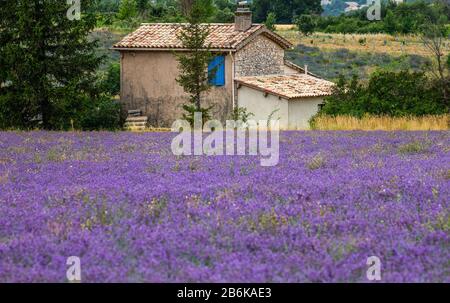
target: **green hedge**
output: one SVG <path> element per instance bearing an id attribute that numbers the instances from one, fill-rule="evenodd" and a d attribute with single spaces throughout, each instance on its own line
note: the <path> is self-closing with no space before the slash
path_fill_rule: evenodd
<path id="1" fill-rule="evenodd" d="M 373 73 L 367 84 L 360 83 L 356 76 L 349 80 L 342 77 L 338 81 L 332 96 L 325 98 L 325 105 L 319 114 L 325 114 L 334 116 L 339 115 L 348 115 L 360 118 L 366 114 L 377 115 L 402 116 L 416 116 L 445 114 L 449 112 L 448 106 L 444 104 L 442 90 L 438 87 L 438 83 L 429 79 L 423 72 L 412 72 L 404 70 L 399 72 L 390 72 L 386 71 Z"/>

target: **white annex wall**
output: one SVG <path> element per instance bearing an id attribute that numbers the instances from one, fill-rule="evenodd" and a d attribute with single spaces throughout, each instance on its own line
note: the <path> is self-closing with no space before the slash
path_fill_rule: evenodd
<path id="1" fill-rule="evenodd" d="M 272 117 L 273 120 L 280 118 L 280 129 L 287 129 L 288 127 L 289 111 L 288 113 L 289 108 L 288 101 L 273 95 L 269 94 L 265 96 L 264 92 L 243 86 L 238 89 L 238 97 L 239 107 L 247 108 L 248 112 L 255 114 L 250 118 L 253 120 L 268 120 L 269 116 L 276 110 L 279 110 L 273 114 Z"/>
<path id="2" fill-rule="evenodd" d="M 319 104 L 323 104 L 323 98 L 319 97 L 294 99 L 289 101 L 285 99 L 269 94 L 265 96 L 264 92 L 244 86 L 241 86 L 238 90 L 238 98 L 239 106 L 244 108 L 255 115 L 251 118 L 254 120 L 267 120 L 271 113 L 278 109 L 280 109 L 272 115 L 272 119 L 276 119 L 280 118 L 280 129 L 287 130 L 296 130 L 309 129 L 309 119 L 317 113 L 319 108 Z"/>
<path id="3" fill-rule="evenodd" d="M 294 99 L 289 101 L 289 129 L 294 130 L 310 129 L 309 123 L 309 120 L 317 113 L 319 109 L 319 105 L 324 102 L 322 97 L 315 97 L 311 98 L 304 98 Z"/>
<path id="4" fill-rule="evenodd" d="M 299 74 L 299 71 L 293 68 L 286 65 L 285 64 L 283 68 L 284 70 L 284 74 L 288 75 L 291 74 Z"/>

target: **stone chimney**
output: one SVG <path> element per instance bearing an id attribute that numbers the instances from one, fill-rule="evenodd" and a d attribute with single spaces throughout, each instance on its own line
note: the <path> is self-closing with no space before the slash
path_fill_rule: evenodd
<path id="1" fill-rule="evenodd" d="M 246 31 L 252 27 L 252 14 L 248 5 L 248 1 L 239 1 L 237 10 L 235 14 L 235 30 L 240 31 Z"/>

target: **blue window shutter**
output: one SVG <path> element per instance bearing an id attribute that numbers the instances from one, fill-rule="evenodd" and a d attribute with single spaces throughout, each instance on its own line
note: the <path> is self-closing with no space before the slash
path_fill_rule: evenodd
<path id="1" fill-rule="evenodd" d="M 210 74 L 215 68 L 215 73 L 214 78 L 210 79 L 210 83 L 211 85 L 220 86 L 224 86 L 225 84 L 225 57 L 223 56 L 217 56 L 213 58 L 208 67 L 208 73 Z"/>
<path id="2" fill-rule="evenodd" d="M 211 62 L 210 62 L 208 66 L 208 70 L 209 84 L 211 85 L 215 85 L 215 77 L 211 77 L 212 72 L 215 66 L 215 61 L 216 57 L 214 57 Z"/>
<path id="3" fill-rule="evenodd" d="M 225 57 L 223 56 L 219 56 L 218 59 L 218 66 L 216 74 L 216 85 L 219 86 L 224 86 L 225 84 Z"/>

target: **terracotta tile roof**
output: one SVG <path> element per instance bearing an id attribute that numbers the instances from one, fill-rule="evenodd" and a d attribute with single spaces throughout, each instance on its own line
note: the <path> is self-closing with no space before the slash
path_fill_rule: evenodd
<path id="1" fill-rule="evenodd" d="M 177 37 L 178 34 L 186 24 L 176 23 L 155 23 L 153 24 L 143 24 L 135 31 L 113 46 L 114 49 L 129 48 L 168 49 L 183 49 L 182 43 Z M 209 27 L 210 33 L 207 42 L 212 49 L 227 50 L 233 50 L 238 49 L 258 35 L 263 34 L 276 42 L 285 49 L 291 48 L 292 44 L 280 36 L 270 31 L 263 25 L 259 24 L 255 24 L 248 30 L 244 32 L 236 31 L 234 23 L 229 24 L 203 24 Z"/>
<path id="2" fill-rule="evenodd" d="M 310 97 L 327 96 L 332 94 L 332 90 L 334 83 L 305 74 L 290 74 L 288 75 L 273 75 L 265 76 L 243 77 L 237 78 L 236 82 L 242 85 L 250 87 L 271 94 L 284 98 L 290 99 Z"/>

